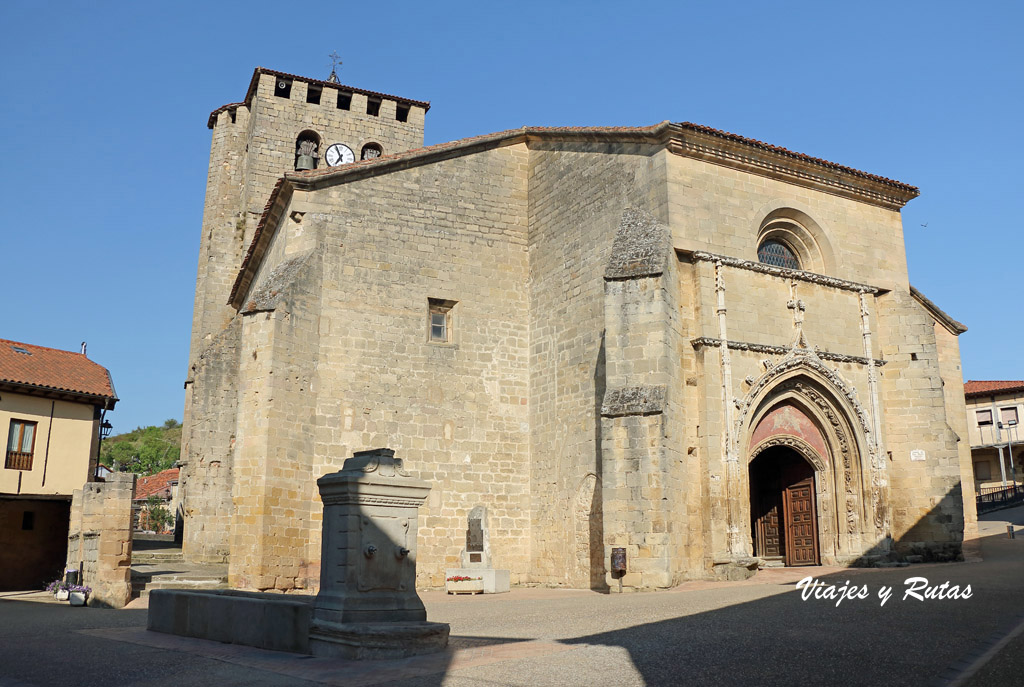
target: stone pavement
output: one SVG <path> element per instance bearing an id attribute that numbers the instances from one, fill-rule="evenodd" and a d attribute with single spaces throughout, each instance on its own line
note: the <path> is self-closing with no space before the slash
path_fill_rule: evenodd
<path id="1" fill-rule="evenodd" d="M 668 592 L 606 595 L 576 590 L 516 589 L 506 595 L 449 597 L 440 592 L 422 593 L 431 620 L 452 623 L 452 647 L 443 654 L 390 661 L 360 662 L 307 657 L 145 632 L 145 610 L 79 609 L 56 603 L 28 603 L 25 596 L 5 595 L 0 600 L 0 687 L 59 685 L 339 685 L 468 686 L 501 685 L 767 685 L 801 683 L 820 685 L 1024 685 L 1024 527 L 1024 507 L 990 514 L 981 524 L 983 561 L 874 570 L 824 568 L 772 569 L 742 583 L 691 582 Z M 842 601 L 802 600 L 793 584 L 808 573 L 831 584 L 867 585 L 872 598 Z M 902 600 L 905 578 L 915 576 L 972 587 L 973 597 L 959 600 Z M 882 607 L 875 595 L 881 585 L 894 586 L 893 597 Z M 1016 524 L 1018 539 L 1006 539 L 1006 521 Z"/>

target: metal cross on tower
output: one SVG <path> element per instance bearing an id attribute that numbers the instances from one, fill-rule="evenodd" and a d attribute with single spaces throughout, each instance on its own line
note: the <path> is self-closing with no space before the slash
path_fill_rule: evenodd
<path id="1" fill-rule="evenodd" d="M 331 65 L 332 69 L 327 81 L 331 83 L 340 83 L 336 72 L 336 68 L 342 64 L 340 57 L 335 50 L 327 56 L 331 59 Z"/>

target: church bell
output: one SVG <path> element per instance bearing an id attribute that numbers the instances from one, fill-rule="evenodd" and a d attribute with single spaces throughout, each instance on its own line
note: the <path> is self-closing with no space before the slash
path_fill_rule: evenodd
<path id="1" fill-rule="evenodd" d="M 315 168 L 315 161 L 313 157 L 309 155 L 298 155 L 295 169 L 300 171 L 305 170 L 310 170 Z"/>

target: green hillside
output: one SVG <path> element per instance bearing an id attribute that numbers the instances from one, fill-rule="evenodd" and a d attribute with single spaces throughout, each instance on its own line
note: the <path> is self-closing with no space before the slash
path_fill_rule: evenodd
<path id="1" fill-rule="evenodd" d="M 119 470 L 144 475 L 151 475 L 172 467 L 179 458 L 180 454 L 182 427 L 177 420 L 169 419 L 161 426 L 141 427 L 127 433 L 109 437 L 103 441 L 100 454 L 100 463 L 112 469 L 116 460 Z"/>

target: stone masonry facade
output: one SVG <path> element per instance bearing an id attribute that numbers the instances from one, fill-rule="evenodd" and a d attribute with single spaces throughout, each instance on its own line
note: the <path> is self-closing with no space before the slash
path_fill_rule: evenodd
<path id="1" fill-rule="evenodd" d="M 597 588 L 614 583 L 608 571 L 611 548 L 627 548 L 626 586 L 661 589 L 691 578 L 740 577 L 767 557 L 755 534 L 753 462 L 786 450 L 812 473 L 815 555 L 822 564 L 870 565 L 894 560 L 955 560 L 975 528 L 969 451 L 963 443 L 963 401 L 946 392 L 961 383 L 956 336 L 965 329 L 909 286 L 899 210 L 918 193 L 914 187 L 696 125 L 664 123 L 647 128 L 519 129 L 421 149 L 425 108 L 386 95 L 377 118 L 355 118 L 305 101 L 305 81 L 293 80 L 290 100 L 273 95 L 275 72 L 257 70 L 247 103 L 216 111 L 187 394 L 183 481 L 185 555 L 192 560 L 228 560 L 231 586 L 250 589 L 315 589 L 319 583 L 321 508 L 315 482 L 355 452 L 387 445 L 433 490 L 420 512 L 418 585 L 439 587 L 465 547 L 467 514 L 477 505 L 487 506 L 493 567 L 511 570 L 512 583 Z M 303 129 L 314 129 L 325 143 L 375 137 L 385 150 L 379 159 L 293 172 L 290 146 Z M 758 249 L 773 241 L 787 245 L 800 269 L 761 262 Z M 408 122 L 395 122 L 396 106 L 411 107 Z M 446 324 L 441 337 L 430 326 L 438 312 Z"/>
<path id="2" fill-rule="evenodd" d="M 108 476 L 106 482 L 86 483 L 82 489 L 73 491 L 68 540 L 67 569 L 81 572 L 81 583 L 91 588 L 88 605 L 116 608 L 123 608 L 131 598 L 130 570 L 133 539 L 132 503 L 135 493 L 135 474 L 115 473 Z"/>

